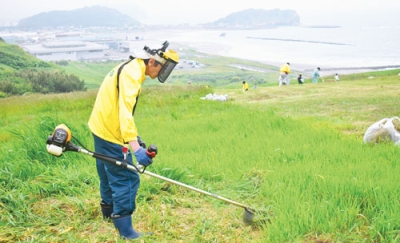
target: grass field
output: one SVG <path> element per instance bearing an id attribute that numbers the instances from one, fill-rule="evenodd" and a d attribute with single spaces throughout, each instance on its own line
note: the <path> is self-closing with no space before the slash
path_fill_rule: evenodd
<path id="1" fill-rule="evenodd" d="M 213 87 L 208 82 L 185 85 L 184 79 L 191 79 L 193 74 L 179 73 L 181 81 L 170 84 L 145 86 L 135 118 L 141 136 L 148 144 L 155 143 L 159 148 L 159 153 L 149 171 L 156 173 L 251 206 L 267 213 L 256 215 L 256 225 L 248 226 L 242 222 L 243 209 L 183 188 L 143 175 L 138 197 L 138 208 L 133 217 L 134 227 L 139 231 L 155 233 L 139 242 L 400 242 L 400 227 L 399 148 L 390 143 L 367 145 L 362 143 L 363 134 L 369 125 L 385 117 L 399 116 L 398 100 L 400 95 L 399 70 L 344 76 L 337 82 L 277 87 L 277 83 L 268 82 L 243 94 L 240 82 L 233 82 L 235 75 L 228 69 L 225 74 L 215 74 L 210 71 L 205 74 L 218 78 L 229 74 L 230 84 Z M 71 152 L 56 158 L 46 152 L 45 141 L 55 126 L 61 123 L 68 125 L 75 137 L 89 149 L 93 149 L 92 138 L 87 123 L 97 90 L 92 89 L 87 92 L 52 95 L 33 95 L 0 99 L 1 128 L 0 135 L 0 242 L 122 242 L 112 224 L 102 220 L 99 204 L 98 182 L 94 158 Z M 208 93 L 229 94 L 228 102 L 201 100 Z"/>

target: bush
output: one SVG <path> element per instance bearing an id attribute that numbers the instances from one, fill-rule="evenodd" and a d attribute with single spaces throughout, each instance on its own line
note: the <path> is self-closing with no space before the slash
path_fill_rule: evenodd
<path id="1" fill-rule="evenodd" d="M 240 77 L 234 76 L 235 77 L 231 77 L 230 82 L 231 83 L 237 83 L 241 82 L 242 79 Z"/>
<path id="2" fill-rule="evenodd" d="M 13 94 L 15 90 L 14 91 L 14 86 L 10 81 L 6 80 L 7 81 L 0 82 L 0 91 L 5 92 L 3 93 Z"/>
<path id="3" fill-rule="evenodd" d="M 66 60 L 59 60 L 61 61 L 56 61 L 55 64 L 62 66 L 68 66 L 68 61 Z"/>
<path id="4" fill-rule="evenodd" d="M 38 74 L 31 77 L 30 81 L 34 92 L 43 93 L 60 93 L 76 91 L 87 91 L 83 80 L 80 80 L 77 76 L 73 75 L 69 75 L 58 71 L 56 72 L 50 72 L 40 71 Z"/>
<path id="5" fill-rule="evenodd" d="M 62 93 L 76 91 L 86 91 L 85 82 L 77 77 L 78 76 L 66 74 L 60 71 L 45 71 L 27 70 L 23 70 L 11 74 L 4 80 L 0 82 L 0 91 L 8 95 L 21 95 L 28 92 L 43 93 Z"/>
<path id="6" fill-rule="evenodd" d="M 0 92 L 0 98 L 6 98 L 7 96 L 7 94 L 1 91 Z"/>

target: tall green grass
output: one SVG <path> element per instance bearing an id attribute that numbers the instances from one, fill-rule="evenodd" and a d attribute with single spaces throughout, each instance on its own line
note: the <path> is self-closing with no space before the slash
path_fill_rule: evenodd
<path id="1" fill-rule="evenodd" d="M 345 128 L 364 120 L 363 114 L 346 114 L 346 119 L 333 118 L 324 109 L 313 106 L 314 113 L 307 113 L 310 104 L 336 99 L 335 87 L 320 83 L 319 87 L 303 85 L 303 98 L 311 99 L 304 103 L 294 102 L 294 97 L 273 102 L 275 96 L 296 96 L 301 88 L 293 86 L 292 90 L 266 87 L 246 93 L 241 92 L 241 87 L 230 91 L 230 100 L 226 102 L 200 100 L 208 93 L 225 91 L 211 90 L 203 86 L 177 86 L 167 85 L 146 87 L 139 101 L 135 119 L 141 136 L 147 144 L 155 143 L 160 151 L 149 170 L 154 172 L 268 212 L 268 216 L 256 214 L 256 220 L 267 216 L 270 221 L 263 221 L 253 226 L 246 226 L 241 220 L 243 210 L 223 202 L 144 175 L 138 197 L 138 208 L 133 217 L 134 226 L 137 230 L 155 232 L 143 242 L 398 242 L 400 238 L 400 190 L 398 186 L 400 166 L 398 162 L 399 149 L 392 144 L 364 145 L 359 136 L 349 136 Z M 98 181 L 94 159 L 71 151 L 57 158 L 47 153 L 45 144 L 47 137 L 59 123 L 68 125 L 74 136 L 89 149 L 93 148 L 91 135 L 86 124 L 97 92 L 56 95 L 35 95 L 0 100 L 0 111 L 2 115 L 0 137 L 0 242 L 122 242 L 112 224 L 102 220 L 99 203 Z M 342 96 L 336 105 L 346 109 L 354 105 L 353 98 Z M 356 103 L 360 110 L 371 105 L 366 95 L 358 94 L 366 103 Z M 390 108 L 390 96 L 380 100 Z M 370 84 L 371 89 L 379 90 L 380 83 Z M 375 122 L 374 117 L 369 116 L 369 122 Z M 395 85 L 396 80 L 384 82 Z M 255 103 L 252 97 L 261 100 Z M 316 93 L 321 95 L 312 100 Z M 296 109 L 291 105 L 298 104 Z"/>

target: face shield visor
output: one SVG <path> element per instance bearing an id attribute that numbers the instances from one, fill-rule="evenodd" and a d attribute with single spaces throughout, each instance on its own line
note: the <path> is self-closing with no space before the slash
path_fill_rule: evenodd
<path id="1" fill-rule="evenodd" d="M 136 57 L 143 58 L 153 58 L 162 65 L 162 67 L 159 72 L 158 74 L 158 78 L 159 82 L 164 83 L 171 73 L 172 71 L 178 63 L 179 59 L 178 53 L 177 52 L 173 50 L 167 49 L 169 45 L 168 41 L 165 41 L 161 47 L 157 49 L 152 49 L 146 46 L 144 48 L 142 52 L 138 53 L 137 53 Z"/>
<path id="2" fill-rule="evenodd" d="M 178 63 L 179 62 L 175 61 L 177 58 L 174 60 L 171 58 L 172 54 L 175 54 L 176 56 L 177 57 L 177 53 L 171 50 L 167 50 L 169 51 L 163 53 L 163 55 L 166 60 L 159 72 L 158 74 L 158 78 L 159 82 L 164 83 Z"/>

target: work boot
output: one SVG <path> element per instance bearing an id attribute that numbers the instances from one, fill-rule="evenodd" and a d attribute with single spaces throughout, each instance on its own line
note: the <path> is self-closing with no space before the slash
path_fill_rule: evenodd
<path id="1" fill-rule="evenodd" d="M 106 204 L 103 200 L 100 203 L 100 204 L 103 217 L 104 220 L 109 220 L 111 219 L 111 215 L 113 212 L 113 207 L 112 203 L 111 205 Z"/>
<path id="2" fill-rule="evenodd" d="M 114 225 L 117 229 L 119 232 L 121 238 L 128 239 L 135 239 L 139 238 L 142 234 L 139 233 L 134 230 L 132 226 L 132 220 L 131 215 L 120 216 L 118 215 L 113 215 L 112 217 Z"/>

